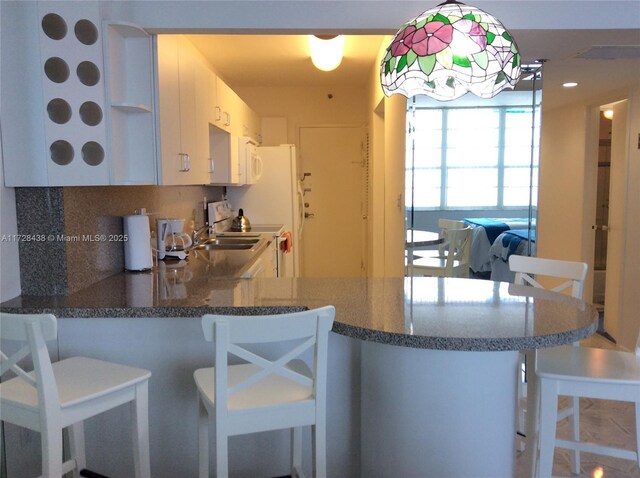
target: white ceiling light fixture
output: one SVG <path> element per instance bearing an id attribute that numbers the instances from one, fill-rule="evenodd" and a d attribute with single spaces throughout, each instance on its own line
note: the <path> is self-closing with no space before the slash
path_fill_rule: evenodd
<path id="1" fill-rule="evenodd" d="M 562 84 L 563 87 L 568 88 L 572 88 L 578 86 L 578 83 L 576 82 L 566 82 Z"/>
<path id="2" fill-rule="evenodd" d="M 309 35 L 309 46 L 311 55 L 311 59 L 314 65 L 319 69 L 323 71 L 331 71 L 337 68 L 341 63 L 343 57 L 344 43 L 344 35 Z"/>
<path id="3" fill-rule="evenodd" d="M 612 120 L 614 115 L 614 111 L 611 109 L 607 109 L 603 111 L 603 116 L 607 119 Z"/>

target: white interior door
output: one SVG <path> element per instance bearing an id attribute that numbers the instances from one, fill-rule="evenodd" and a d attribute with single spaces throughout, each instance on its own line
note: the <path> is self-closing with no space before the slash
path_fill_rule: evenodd
<path id="1" fill-rule="evenodd" d="M 611 157 L 609 201 L 607 255 L 606 264 L 605 309 L 604 314 L 605 330 L 618 340 L 620 340 L 621 318 L 621 302 L 623 298 L 623 286 L 622 282 L 625 257 L 625 219 L 627 195 L 626 167 L 627 159 L 627 121 L 628 101 L 617 102 L 613 107 L 614 114 L 613 119 L 611 141 Z"/>
<path id="2" fill-rule="evenodd" d="M 302 248 L 301 277 L 356 277 L 364 275 L 363 209 L 362 184 L 363 154 L 362 149 L 363 131 L 361 127 L 300 127 L 300 150 L 302 173 L 308 174 L 303 181 L 305 222 Z"/>

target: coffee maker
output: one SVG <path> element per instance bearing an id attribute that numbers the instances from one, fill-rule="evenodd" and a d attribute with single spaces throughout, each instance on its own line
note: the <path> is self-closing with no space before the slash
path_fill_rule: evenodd
<path id="1" fill-rule="evenodd" d="M 186 258 L 188 253 L 188 249 L 192 244 L 191 238 L 188 234 L 183 232 L 184 219 L 157 219 L 157 252 L 159 260 L 166 259 L 178 259 L 182 260 Z"/>

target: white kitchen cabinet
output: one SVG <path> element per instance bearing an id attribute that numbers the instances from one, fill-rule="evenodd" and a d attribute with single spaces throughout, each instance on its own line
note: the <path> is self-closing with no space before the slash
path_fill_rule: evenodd
<path id="1" fill-rule="evenodd" d="M 239 147 L 239 138 L 224 130 L 210 124 L 209 128 L 210 134 L 209 139 L 211 163 L 210 183 L 216 185 L 241 185 L 245 184 L 245 164 L 240 162 Z"/>
<path id="2" fill-rule="evenodd" d="M 260 141 L 260 134 L 261 122 L 259 117 L 219 76 L 216 80 L 216 105 L 214 109 L 214 122 L 210 127 L 211 171 L 211 183 L 218 185 L 241 185 L 248 184 L 246 173 L 246 157 L 242 154 L 243 148 L 238 145 L 245 138 L 252 138 L 258 145 Z"/>
<path id="3" fill-rule="evenodd" d="M 271 241 L 269 245 L 252 264 L 240 277 L 243 279 L 252 279 L 273 278 L 277 278 L 277 270 L 275 260 L 276 242 L 274 238 L 269 238 Z"/>
<path id="4" fill-rule="evenodd" d="M 265 268 L 264 277 L 271 278 L 276 278 L 278 275 L 276 260 L 277 262 L 277 249 L 278 245 L 275 237 L 270 237 L 271 242 L 269 246 L 261 256 L 265 264 Z"/>
<path id="5" fill-rule="evenodd" d="M 2 45 L 2 73 L 1 105 L 3 121 L 3 157 L 5 186 L 47 186 L 108 185 L 110 172 L 106 149 L 105 97 L 100 7 L 97 2 L 0 2 L 1 39 Z"/>
<path id="6" fill-rule="evenodd" d="M 241 100 L 235 92 L 221 79 L 217 77 L 216 88 L 215 126 L 236 136 L 241 134 L 241 127 L 238 122 L 240 113 Z"/>
<path id="7" fill-rule="evenodd" d="M 216 74 L 211 70 L 207 69 L 207 95 L 206 99 L 207 109 L 207 120 L 209 124 L 214 125 L 221 119 L 221 114 L 220 109 L 216 108 L 218 104 L 217 99 L 217 86 L 218 78 Z"/>
<path id="8" fill-rule="evenodd" d="M 157 40 L 157 55 L 160 138 L 159 183 L 165 185 L 208 184 L 209 160 L 209 151 L 208 110 L 206 101 L 202 101 L 209 83 L 206 66 L 191 43 L 182 36 L 166 35 L 158 35 Z"/>
<path id="9" fill-rule="evenodd" d="M 242 114 L 241 118 L 242 122 L 242 136 L 249 137 L 253 139 L 257 144 L 261 144 L 262 140 L 261 135 L 261 120 L 257 113 L 244 102 L 242 102 Z"/>
<path id="10" fill-rule="evenodd" d="M 103 27 L 105 68 L 106 97 L 108 108 L 107 148 L 111 159 L 111 184 L 119 185 L 140 184 L 156 184 L 155 130 L 154 111 L 152 39 L 148 33 L 136 25 L 124 23 L 105 22 Z"/>
<path id="11" fill-rule="evenodd" d="M 247 135 L 255 139 L 260 122 L 257 116 L 232 89 L 209 68 L 204 58 L 185 37 L 177 35 L 158 35 L 157 40 L 157 59 L 160 147 L 159 170 L 159 183 L 165 185 L 192 184 L 245 185 L 245 169 L 244 158 L 238 155 L 238 141 L 245 131 L 252 132 Z"/>

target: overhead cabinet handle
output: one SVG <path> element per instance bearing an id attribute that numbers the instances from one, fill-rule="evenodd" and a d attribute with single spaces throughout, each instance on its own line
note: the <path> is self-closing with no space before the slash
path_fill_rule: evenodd
<path id="1" fill-rule="evenodd" d="M 179 170 L 179 172 L 189 172 L 190 170 L 190 157 L 188 153 L 178 153 L 181 162 L 181 166 Z"/>

